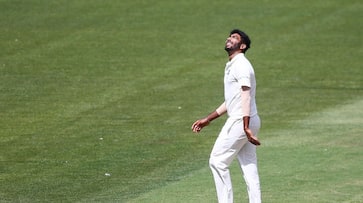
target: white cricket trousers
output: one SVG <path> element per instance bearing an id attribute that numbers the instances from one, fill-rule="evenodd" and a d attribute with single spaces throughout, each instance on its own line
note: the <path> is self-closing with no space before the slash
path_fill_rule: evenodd
<path id="1" fill-rule="evenodd" d="M 242 119 L 228 118 L 219 135 L 215 143 L 210 156 L 209 164 L 213 174 L 219 203 L 233 203 L 233 192 L 230 174 L 229 167 L 236 156 L 240 166 L 246 183 L 250 203 L 261 203 L 261 197 L 260 184 L 257 166 L 256 146 L 249 142 L 245 134 Z M 256 137 L 260 128 L 260 117 L 257 115 L 250 118 L 250 122 L 249 127 Z"/>

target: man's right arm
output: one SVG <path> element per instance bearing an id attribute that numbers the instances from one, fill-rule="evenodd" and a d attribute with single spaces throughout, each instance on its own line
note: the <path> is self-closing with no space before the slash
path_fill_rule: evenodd
<path id="1" fill-rule="evenodd" d="M 192 131 L 195 132 L 200 132 L 202 128 L 208 125 L 209 125 L 210 122 L 219 117 L 225 113 L 227 112 L 226 106 L 224 101 L 215 111 L 211 113 L 206 117 L 202 119 L 200 119 L 194 122 L 192 126 Z"/>

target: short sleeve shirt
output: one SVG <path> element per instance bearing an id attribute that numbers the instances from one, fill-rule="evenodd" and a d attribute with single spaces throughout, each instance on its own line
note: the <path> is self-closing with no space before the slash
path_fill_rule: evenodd
<path id="1" fill-rule="evenodd" d="M 242 100 L 241 96 L 242 90 L 242 86 L 250 87 L 251 97 L 250 117 L 257 115 L 257 110 L 255 98 L 256 86 L 256 82 L 254 70 L 251 64 L 244 54 L 240 53 L 231 60 L 226 63 L 224 79 L 224 89 L 225 101 L 227 109 L 227 112 L 230 117 L 242 118 L 242 111 L 243 113 L 242 104 Z"/>

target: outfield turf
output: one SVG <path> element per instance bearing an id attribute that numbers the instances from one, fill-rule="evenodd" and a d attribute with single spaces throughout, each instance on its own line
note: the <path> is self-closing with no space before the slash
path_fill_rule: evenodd
<path id="1" fill-rule="evenodd" d="M 127 1 L 75 0 L 54 1 L 38 0 L 0 0 L 0 202 L 216 202 L 214 185 L 208 166 L 209 153 L 224 119 L 217 120 L 196 137 L 190 130 L 191 122 L 215 109 L 223 100 L 223 69 L 227 58 L 223 48 L 228 32 L 235 27 L 243 29 L 252 37 L 252 47 L 246 54 L 254 66 L 258 83 L 257 101 L 262 122 L 260 137 L 262 144 L 258 149 L 259 165 L 264 202 L 277 202 L 363 202 L 363 151 L 363 106 L 362 31 L 363 3 L 358 0 L 336 1 L 265 1 L 256 2 L 236 0 L 228 1 L 200 1 L 140 0 Z M 247 202 L 245 186 L 235 162 L 231 168 L 237 202 Z"/>

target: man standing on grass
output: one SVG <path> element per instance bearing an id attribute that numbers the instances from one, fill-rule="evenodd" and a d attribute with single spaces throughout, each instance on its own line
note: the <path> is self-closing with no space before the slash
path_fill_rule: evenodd
<path id="1" fill-rule="evenodd" d="M 257 109 L 255 100 L 256 84 L 255 76 L 253 67 L 245 56 L 246 51 L 249 49 L 251 41 L 247 35 L 241 30 L 235 29 L 230 34 L 226 41 L 225 48 L 229 56 L 229 60 L 226 65 L 225 69 L 224 84 L 224 102 L 213 112 L 206 117 L 198 120 L 193 123 L 192 128 L 193 132 L 199 132 L 213 120 L 227 112 L 228 118 L 217 139 L 210 155 L 209 164 L 213 174 L 219 203 L 233 203 L 233 193 L 229 167 L 234 158 L 237 157 L 240 166 L 243 172 L 244 178 L 247 186 L 250 203 L 257 203 L 261 202 L 261 197 L 259 177 L 257 167 L 256 145 L 260 145 L 257 135 L 260 128 L 260 119 L 257 113 Z"/>

